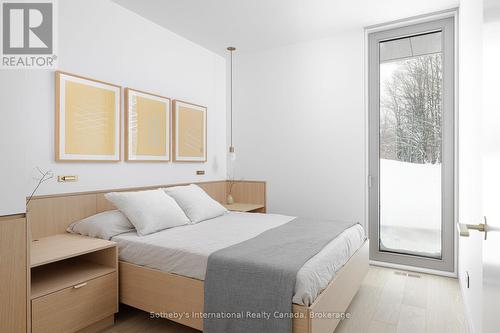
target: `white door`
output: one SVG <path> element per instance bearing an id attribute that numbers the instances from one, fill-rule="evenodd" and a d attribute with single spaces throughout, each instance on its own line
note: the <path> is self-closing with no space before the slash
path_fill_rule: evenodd
<path id="1" fill-rule="evenodd" d="M 486 240 L 484 233 L 472 230 L 469 237 L 460 237 L 459 247 L 459 275 L 467 313 L 473 333 L 483 333 L 498 332 L 500 325 L 500 132 L 500 61 L 500 0 L 485 0 L 483 9 L 483 1 L 471 0 L 460 0 L 460 37 L 459 152 L 459 218 L 461 223 L 474 224 L 481 223 L 484 215 L 488 223 Z"/>
<path id="2" fill-rule="evenodd" d="M 482 165 L 481 142 L 483 81 L 482 76 L 482 39 L 483 11 L 482 1 L 474 0 L 461 0 L 459 14 L 459 94 L 458 137 L 458 222 L 469 224 L 477 224 L 481 222 L 483 214 L 481 194 L 482 174 Z M 482 312 L 482 258 L 483 234 L 476 231 L 470 231 L 470 237 L 459 237 L 458 270 L 463 298 L 472 333 L 481 333 Z"/>
<path id="3" fill-rule="evenodd" d="M 498 97 L 500 93 L 500 0 L 485 2 L 483 33 L 483 89 L 484 93 L 483 116 L 483 145 L 482 172 L 483 176 L 482 187 L 483 212 L 487 219 L 489 226 L 486 240 L 483 240 L 483 289 L 482 293 L 483 297 L 482 304 L 483 316 L 482 321 L 483 333 L 499 332 L 500 328 L 500 101 Z"/>

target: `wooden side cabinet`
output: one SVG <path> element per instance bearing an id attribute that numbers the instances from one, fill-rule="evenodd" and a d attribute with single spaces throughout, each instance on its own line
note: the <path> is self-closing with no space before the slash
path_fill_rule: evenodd
<path id="1" fill-rule="evenodd" d="M 27 228 L 26 219 L 24 214 L 19 215 L 5 216 L 0 216 L 0 332 L 5 333 L 16 333 L 27 332 L 27 272 L 28 260 L 27 237 Z"/>
<path id="2" fill-rule="evenodd" d="M 118 267 L 116 243 L 109 241 L 68 234 L 61 234 L 47 237 L 31 242 L 31 328 L 33 333 L 98 332 L 114 323 L 114 315 L 118 310 Z"/>

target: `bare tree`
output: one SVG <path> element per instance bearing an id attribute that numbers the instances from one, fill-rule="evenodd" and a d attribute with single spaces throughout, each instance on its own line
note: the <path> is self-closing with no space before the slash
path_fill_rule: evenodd
<path id="1" fill-rule="evenodd" d="M 441 131 L 442 113 L 442 61 L 441 54 L 433 54 L 403 60 L 383 88 L 385 92 L 381 101 L 380 142 L 380 158 L 396 160 L 413 163 L 441 163 L 441 145 L 442 135 Z"/>

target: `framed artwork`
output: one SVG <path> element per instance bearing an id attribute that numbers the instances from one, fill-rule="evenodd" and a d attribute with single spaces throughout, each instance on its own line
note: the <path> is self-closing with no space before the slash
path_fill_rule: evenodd
<path id="1" fill-rule="evenodd" d="M 206 126 L 207 116 L 207 108 L 202 106 L 178 100 L 173 100 L 173 153 L 174 161 L 183 162 L 206 162 L 207 158 Z"/>
<path id="2" fill-rule="evenodd" d="M 152 94 L 132 89 L 126 87 L 125 92 L 125 157 L 126 161 L 153 161 L 166 162 L 170 160 L 170 133 L 171 123 L 170 98 Z"/>
<path id="3" fill-rule="evenodd" d="M 56 155 L 56 161 L 84 161 L 113 162 L 120 161 L 121 111 L 121 87 L 116 85 L 63 72 L 57 70 L 55 79 L 56 103 L 55 151 Z"/>

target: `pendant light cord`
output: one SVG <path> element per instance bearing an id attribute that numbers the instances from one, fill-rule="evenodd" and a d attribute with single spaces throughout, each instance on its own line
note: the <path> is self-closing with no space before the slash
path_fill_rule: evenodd
<path id="1" fill-rule="evenodd" d="M 234 51 L 230 50 L 230 105 L 231 125 L 231 129 L 230 138 L 231 148 L 233 145 L 233 52 Z"/>
<path id="2" fill-rule="evenodd" d="M 233 137 L 233 53 L 236 49 L 235 47 L 229 46 L 231 47 L 227 47 L 227 49 L 230 53 L 230 118 L 231 116 L 230 123 L 230 144 L 229 151 L 233 156 L 234 154 Z"/>

